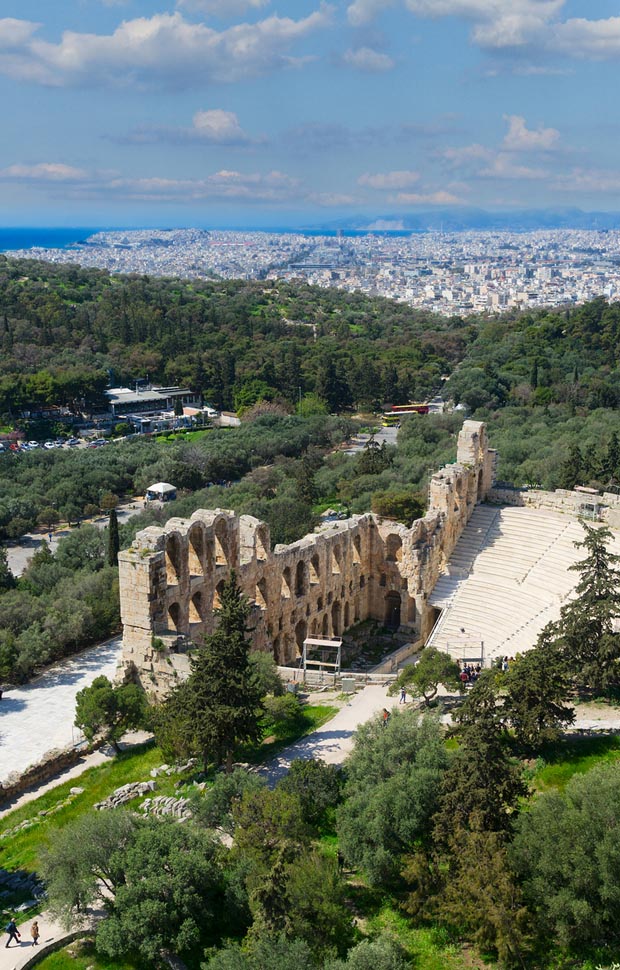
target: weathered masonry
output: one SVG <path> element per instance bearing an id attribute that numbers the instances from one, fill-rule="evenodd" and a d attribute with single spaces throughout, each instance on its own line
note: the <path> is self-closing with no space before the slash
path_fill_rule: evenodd
<path id="1" fill-rule="evenodd" d="M 148 692 L 162 694 L 189 670 L 185 643 L 213 630 L 222 584 L 233 568 L 245 594 L 254 605 L 252 621 L 255 648 L 271 652 L 279 664 L 293 663 L 300 655 L 307 635 L 337 636 L 357 622 L 373 617 L 388 626 L 410 630 L 413 637 L 426 638 L 437 615 L 427 600 L 476 503 L 484 499 L 493 482 L 494 453 L 488 449 L 485 425 L 467 420 L 458 438 L 457 463 L 446 466 L 431 478 L 429 512 L 409 527 L 366 513 L 332 525 L 327 531 L 308 535 L 293 544 L 271 546 L 268 526 L 254 518 L 224 510 L 197 510 L 189 519 L 171 518 L 164 527 L 150 527 L 137 534 L 132 546 L 119 555 L 124 674 L 137 678 Z"/>

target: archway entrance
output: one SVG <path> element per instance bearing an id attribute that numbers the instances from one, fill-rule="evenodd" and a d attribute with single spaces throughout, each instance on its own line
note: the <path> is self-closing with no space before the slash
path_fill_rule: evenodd
<path id="1" fill-rule="evenodd" d="M 386 594 L 385 599 L 385 607 L 384 620 L 385 626 L 395 630 L 400 626 L 401 608 L 401 597 L 399 593 L 393 591 Z"/>

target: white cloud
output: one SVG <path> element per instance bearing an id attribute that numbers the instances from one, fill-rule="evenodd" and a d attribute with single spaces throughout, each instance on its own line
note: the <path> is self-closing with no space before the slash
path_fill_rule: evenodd
<path id="1" fill-rule="evenodd" d="M 0 52 L 21 47 L 28 42 L 32 35 L 40 28 L 41 24 L 33 22 L 11 18 L 0 18 Z"/>
<path id="2" fill-rule="evenodd" d="M 504 120 L 508 122 L 509 128 L 503 140 L 503 147 L 507 150 L 515 152 L 532 151 L 549 151 L 555 147 L 560 135 L 557 129 L 539 126 L 535 131 L 527 128 L 524 117 L 516 115 L 505 115 Z"/>
<path id="3" fill-rule="evenodd" d="M 345 64 L 359 70 L 374 73 L 384 72 L 392 69 L 395 64 L 394 60 L 388 55 L 365 46 L 359 48 L 346 50 L 343 55 L 342 59 Z"/>
<path id="4" fill-rule="evenodd" d="M 420 173 L 413 171 L 393 171 L 385 173 L 378 173 L 374 174 L 366 173 L 362 174 L 358 179 L 358 184 L 362 186 L 368 186 L 375 189 L 388 190 L 406 189 L 417 183 L 420 178 Z"/>
<path id="5" fill-rule="evenodd" d="M 177 6 L 222 17 L 231 18 L 243 14 L 247 11 L 252 10 L 257 10 L 269 4 L 270 0 L 177 0 Z"/>
<path id="6" fill-rule="evenodd" d="M 509 153 L 499 152 L 488 166 L 477 173 L 478 178 L 504 179 L 511 180 L 515 179 L 520 180 L 543 180 L 548 178 L 549 174 L 546 170 L 539 168 L 535 168 L 515 163 L 512 157 Z"/>
<path id="7" fill-rule="evenodd" d="M 439 154 L 449 162 L 452 167 L 459 167 L 467 163 L 474 161 L 487 160 L 492 158 L 494 153 L 489 149 L 477 143 L 460 147 L 452 147 L 444 150 Z"/>
<path id="8" fill-rule="evenodd" d="M 557 176 L 553 187 L 567 191 L 575 191 L 597 193 L 620 193 L 620 172 L 613 172 L 597 170 L 590 170 L 575 168 L 569 173 Z"/>
<path id="9" fill-rule="evenodd" d="M 554 39 L 554 46 L 566 53 L 579 57 L 590 57 L 596 59 L 617 58 L 620 54 L 620 17 L 611 17 L 606 19 L 596 20 L 589 20 L 581 18 L 570 19 L 556 27 Z"/>
<path id="10" fill-rule="evenodd" d="M 383 10 L 394 5 L 395 0 L 353 0 L 355 1 L 347 7 L 347 16 L 350 23 L 355 27 L 362 26 L 370 22 Z"/>
<path id="11" fill-rule="evenodd" d="M 211 109 L 197 112 L 193 118 L 193 126 L 195 131 L 208 141 L 230 144 L 230 143 L 247 141 L 248 137 L 239 124 L 238 118 L 235 113 L 217 109 Z"/>
<path id="12" fill-rule="evenodd" d="M 0 41 L 0 72 L 21 81 L 32 81 L 52 86 L 100 84 L 121 85 L 130 84 L 168 86 L 174 88 L 211 82 L 230 82 L 253 77 L 297 63 L 289 51 L 296 43 L 330 23 L 333 7 L 321 2 L 320 8 L 300 20 L 271 16 L 254 24 L 242 23 L 218 32 L 204 24 L 189 23 L 180 13 L 164 13 L 122 22 L 111 35 L 101 35 L 64 31 L 60 43 L 52 43 L 32 36 L 38 25 L 25 21 L 12 21 L 4 30 L 8 37 L 18 37 L 9 51 Z M 0 38 L 3 34 L 0 20 Z"/>
<path id="13" fill-rule="evenodd" d="M 88 173 L 82 169 L 60 163 L 47 163 L 29 164 L 14 164 L 0 171 L 0 179 L 11 181 L 67 182 L 79 182 L 88 179 Z"/>
<path id="14" fill-rule="evenodd" d="M 449 205 L 462 204 L 462 200 L 452 193 L 445 190 L 438 190 L 438 191 L 427 193 L 406 193 L 402 192 L 389 197 L 388 201 L 393 204 L 412 205 L 428 204 L 431 205 Z"/>

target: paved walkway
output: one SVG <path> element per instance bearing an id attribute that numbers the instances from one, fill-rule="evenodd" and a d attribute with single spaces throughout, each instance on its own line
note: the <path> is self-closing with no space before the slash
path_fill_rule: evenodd
<path id="1" fill-rule="evenodd" d="M 329 721 L 318 729 L 287 748 L 259 771 L 274 785 L 289 769 L 291 761 L 297 758 L 309 759 L 315 757 L 332 764 L 341 764 L 353 748 L 353 736 L 358 727 L 379 713 L 385 706 L 389 709 L 398 705 L 394 698 L 388 698 L 387 687 L 371 685 L 354 695 L 351 700 Z"/>
<path id="2" fill-rule="evenodd" d="M 30 932 L 33 918 L 22 924 L 18 923 L 18 928 L 21 934 L 21 938 L 19 946 L 12 940 L 10 948 L 5 948 L 8 936 L 4 931 L 4 925 L 2 929 L 3 933 L 0 945 L 0 970 L 18 970 L 25 965 L 30 958 L 34 956 L 37 951 L 44 951 L 49 949 L 60 939 L 66 938 L 71 935 L 67 933 L 65 928 L 43 913 L 37 918 L 40 932 L 38 947 L 33 947 Z"/>
<path id="3" fill-rule="evenodd" d="M 76 693 L 100 675 L 114 676 L 121 649 L 120 636 L 55 665 L 25 686 L 6 691 L 0 703 L 0 780 L 4 780 L 13 772 L 22 773 L 30 766 L 42 760 L 45 754 L 54 749 L 65 749 L 80 740 L 79 733 L 73 725 Z"/>

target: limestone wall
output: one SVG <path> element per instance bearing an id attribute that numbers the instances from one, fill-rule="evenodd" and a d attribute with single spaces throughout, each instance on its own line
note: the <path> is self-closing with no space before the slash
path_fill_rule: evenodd
<path id="1" fill-rule="evenodd" d="M 545 491 L 538 489 L 504 487 L 490 489 L 487 500 L 495 504 L 515 506 L 552 509 L 578 516 L 590 517 L 594 515 L 609 522 L 610 526 L 617 528 L 620 521 L 620 495 L 604 492 L 599 492 L 593 489 L 583 490 L 565 490 Z"/>
<path id="2" fill-rule="evenodd" d="M 456 463 L 445 467 L 430 480 L 429 513 L 408 527 L 367 514 L 334 523 L 328 530 L 308 535 L 292 545 L 271 545 L 268 526 L 254 518 L 219 509 L 197 511 L 188 519 L 170 519 L 163 528 L 149 527 L 138 534 L 131 548 L 119 554 L 124 674 L 137 678 L 149 692 L 160 696 L 189 671 L 187 643 L 213 630 L 222 584 L 234 567 L 242 590 L 254 605 L 252 621 L 254 648 L 271 651 L 279 664 L 293 663 L 300 655 L 306 635 L 337 635 L 358 622 L 370 618 L 410 631 L 412 638 L 426 637 L 435 620 L 426 600 L 473 510 L 492 485 L 493 453 L 488 449 L 484 424 L 466 420 L 459 437 Z"/>

